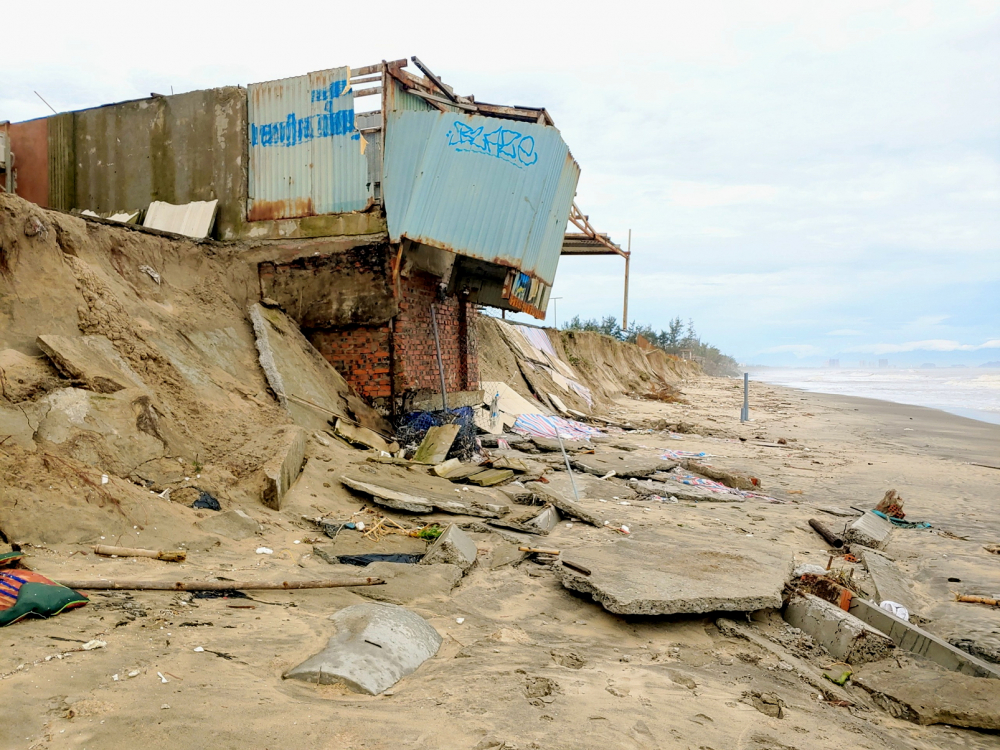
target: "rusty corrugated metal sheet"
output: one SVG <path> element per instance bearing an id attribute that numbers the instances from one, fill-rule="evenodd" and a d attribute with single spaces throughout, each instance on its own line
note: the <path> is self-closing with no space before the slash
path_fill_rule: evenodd
<path id="1" fill-rule="evenodd" d="M 568 217 L 580 170 L 556 128 L 496 118 L 442 112 L 390 110 L 387 117 L 383 175 L 383 193 L 391 241 L 404 238 L 516 269 L 551 286 L 554 279 Z"/>
<path id="2" fill-rule="evenodd" d="M 250 221 L 297 217 L 365 210 L 371 196 L 367 160 L 361 149 L 360 135 L 356 129 L 353 96 L 349 89 L 349 69 L 345 67 L 315 72 L 303 76 L 249 85 L 248 91 L 249 143 L 249 194 L 248 217 Z"/>

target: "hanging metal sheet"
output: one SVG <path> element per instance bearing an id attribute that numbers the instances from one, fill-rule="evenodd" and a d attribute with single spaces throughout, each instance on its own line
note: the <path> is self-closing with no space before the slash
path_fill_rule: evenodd
<path id="1" fill-rule="evenodd" d="M 518 270 L 551 286 L 554 279 L 566 226 L 580 171 L 560 134 L 554 127 L 496 118 L 446 112 L 391 110 L 387 117 L 382 187 L 391 241 L 398 242 L 401 237 Z M 547 301 L 547 292 L 530 295 L 534 303 Z"/>
<path id="2" fill-rule="evenodd" d="M 363 152 L 361 137 L 355 126 L 353 96 L 349 87 L 350 72 L 346 67 L 315 72 L 303 76 L 249 85 L 248 90 L 249 142 L 249 194 L 248 217 L 250 221 L 289 218 L 364 210 L 368 206 L 371 192 L 368 174 L 368 161 Z"/>

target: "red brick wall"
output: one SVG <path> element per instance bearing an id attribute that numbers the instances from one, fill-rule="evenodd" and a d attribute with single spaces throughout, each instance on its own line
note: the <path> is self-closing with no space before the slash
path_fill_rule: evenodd
<path id="1" fill-rule="evenodd" d="M 448 392 L 479 389 L 479 371 L 474 322 L 475 306 L 450 296 L 442 302 L 436 302 L 438 277 L 420 272 L 414 272 L 400 279 L 401 293 L 398 316 L 387 325 L 358 326 L 347 329 L 312 329 L 304 332 L 322 354 L 361 395 L 371 400 L 403 397 L 406 393 L 420 390 L 441 391 L 431 317 L 431 304 L 436 303 L 437 322 Z M 395 389 L 392 382 L 393 361 L 395 365 Z"/>

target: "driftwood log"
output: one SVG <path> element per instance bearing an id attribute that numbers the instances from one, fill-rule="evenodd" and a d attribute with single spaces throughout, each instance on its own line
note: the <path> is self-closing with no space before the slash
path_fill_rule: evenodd
<path id="1" fill-rule="evenodd" d="M 352 578 L 336 580 L 315 580 L 272 582 L 260 581 L 163 581 L 141 580 L 57 580 L 59 584 L 76 590 L 139 590 L 162 591 L 214 591 L 237 590 L 285 590 L 347 587 L 379 585 L 385 583 L 384 579 L 370 577 L 366 578 Z"/>
<path id="2" fill-rule="evenodd" d="M 94 550 L 95 554 L 103 556 L 132 557 L 143 557 L 172 562 L 183 562 L 186 558 L 186 551 L 182 550 L 172 551 L 163 551 L 121 547 L 104 545 L 95 545 Z"/>

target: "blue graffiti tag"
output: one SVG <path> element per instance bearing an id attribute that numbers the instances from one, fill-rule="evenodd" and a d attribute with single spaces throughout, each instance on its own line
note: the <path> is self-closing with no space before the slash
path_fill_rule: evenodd
<path id="1" fill-rule="evenodd" d="M 484 132 L 484 125 L 474 128 L 459 121 L 454 121 L 454 130 L 448 131 L 449 145 L 456 147 L 456 151 L 477 152 L 493 156 L 519 167 L 534 165 L 538 159 L 533 137 L 501 126 L 490 132 Z"/>
<path id="2" fill-rule="evenodd" d="M 328 138 L 338 136 L 347 136 L 356 141 L 360 139 L 360 135 L 355 128 L 355 114 L 353 108 L 334 110 L 334 104 L 343 94 L 347 86 L 347 80 L 333 81 L 328 87 L 310 90 L 310 103 L 323 103 L 323 112 L 304 116 L 289 112 L 284 121 L 261 124 L 250 123 L 250 146 L 270 147 L 275 146 L 291 147 L 318 138 Z"/>

